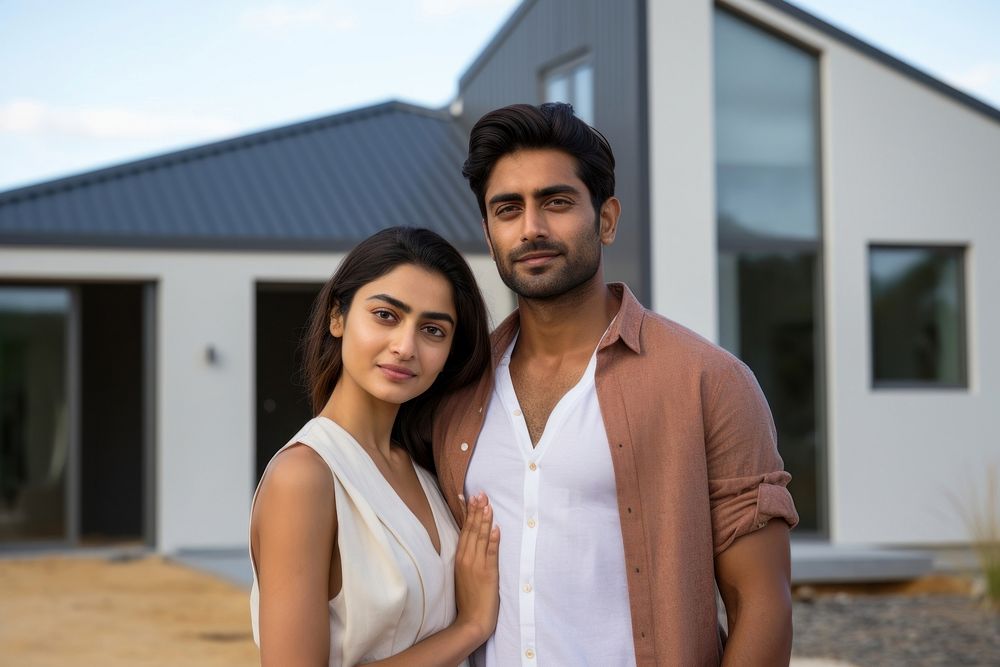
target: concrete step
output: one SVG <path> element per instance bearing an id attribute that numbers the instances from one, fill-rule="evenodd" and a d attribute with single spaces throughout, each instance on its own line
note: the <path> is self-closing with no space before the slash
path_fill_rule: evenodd
<path id="1" fill-rule="evenodd" d="M 793 583 L 856 583 L 901 581 L 912 580 L 931 573 L 934 569 L 934 557 L 931 553 L 912 550 L 879 548 L 871 547 L 834 545 L 827 542 L 793 540 L 791 546 Z"/>

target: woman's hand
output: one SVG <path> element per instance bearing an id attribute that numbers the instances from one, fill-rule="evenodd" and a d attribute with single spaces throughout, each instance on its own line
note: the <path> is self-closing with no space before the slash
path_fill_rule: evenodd
<path id="1" fill-rule="evenodd" d="M 499 527 L 493 526 L 493 511 L 485 495 L 481 493 L 467 502 L 464 524 L 460 535 L 455 558 L 455 581 L 457 612 L 456 624 L 467 626 L 479 640 L 479 644 L 485 642 L 493 633 L 496 625 L 499 606 L 498 548 L 500 536 Z"/>

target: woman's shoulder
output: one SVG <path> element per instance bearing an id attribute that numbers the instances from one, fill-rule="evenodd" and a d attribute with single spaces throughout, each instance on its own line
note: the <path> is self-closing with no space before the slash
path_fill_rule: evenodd
<path id="1" fill-rule="evenodd" d="M 261 482 L 261 493 L 273 498 L 293 501 L 297 498 L 333 495 L 333 488 L 330 468 L 324 459 L 311 447 L 303 443 L 294 443 L 277 453 L 271 461 Z"/>

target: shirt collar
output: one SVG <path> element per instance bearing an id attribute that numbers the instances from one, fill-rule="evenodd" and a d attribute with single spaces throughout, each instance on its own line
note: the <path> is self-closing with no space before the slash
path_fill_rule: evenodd
<path id="1" fill-rule="evenodd" d="M 607 285 L 614 296 L 620 300 L 620 307 L 603 340 L 598 347 L 598 352 L 619 340 L 635 354 L 641 354 L 640 331 L 645 311 L 626 284 L 618 282 Z M 499 363 L 519 329 L 519 312 L 516 308 L 494 331 L 492 337 L 492 354 L 494 368 Z"/>
<path id="2" fill-rule="evenodd" d="M 617 282 L 608 284 L 608 288 L 620 301 L 620 307 L 605 337 L 598 350 L 608 347 L 619 339 L 634 353 L 641 354 L 640 332 L 645 310 L 635 297 L 627 285 L 623 283 Z"/>

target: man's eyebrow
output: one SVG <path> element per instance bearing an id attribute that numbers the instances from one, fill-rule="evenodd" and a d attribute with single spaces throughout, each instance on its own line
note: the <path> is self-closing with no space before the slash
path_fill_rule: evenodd
<path id="1" fill-rule="evenodd" d="M 579 195 L 580 193 L 578 189 L 568 184 L 557 184 L 534 191 L 533 196 L 537 199 L 544 198 L 556 194 L 574 194 Z"/>
<path id="2" fill-rule="evenodd" d="M 489 200 L 488 204 L 492 206 L 493 205 L 504 202 L 519 202 L 523 201 L 523 197 L 521 195 L 514 193 L 502 193 L 494 196 Z"/>
<path id="3" fill-rule="evenodd" d="M 379 300 L 384 301 L 397 308 L 407 314 L 413 310 L 410 306 L 399 300 L 386 294 L 376 294 L 365 300 Z M 441 312 L 428 311 L 421 313 L 421 318 L 445 321 L 454 326 L 454 319 L 450 314 Z"/>

